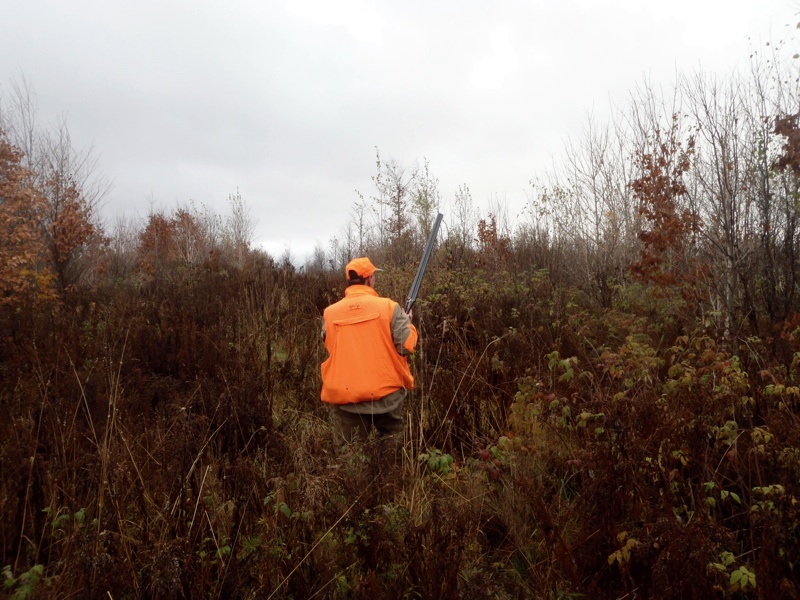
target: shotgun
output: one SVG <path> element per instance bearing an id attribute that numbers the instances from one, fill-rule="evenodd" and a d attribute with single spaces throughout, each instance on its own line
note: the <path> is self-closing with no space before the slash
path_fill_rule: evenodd
<path id="1" fill-rule="evenodd" d="M 417 297 L 422 279 L 424 275 L 438 232 L 443 217 L 442 213 L 438 213 L 425 247 L 424 252 L 408 297 L 405 308 L 406 313 L 410 312 Z"/>

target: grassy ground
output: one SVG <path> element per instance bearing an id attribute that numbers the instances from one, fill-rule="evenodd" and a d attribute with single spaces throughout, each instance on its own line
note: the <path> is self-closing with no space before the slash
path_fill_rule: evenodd
<path id="1" fill-rule="evenodd" d="M 676 298 L 655 297 L 641 288 L 619 289 L 613 308 L 599 309 L 579 291 L 555 286 L 545 272 L 494 273 L 433 267 L 426 278 L 427 292 L 414 311 L 422 339 L 411 365 L 418 384 L 408 406 L 402 453 L 397 458 L 375 441 L 340 452 L 334 448 L 327 410 L 319 401 L 320 311 L 342 293 L 339 277 L 262 266 L 248 271 L 192 270 L 158 278 L 132 278 L 75 295 L 59 305 L 5 312 L 0 370 L 0 531 L 6 595 L 15 597 L 162 598 L 578 598 L 798 597 L 800 551 L 800 440 L 797 333 L 787 328 L 768 338 L 726 339 Z M 400 299 L 407 272 L 383 273 L 384 293 Z"/>

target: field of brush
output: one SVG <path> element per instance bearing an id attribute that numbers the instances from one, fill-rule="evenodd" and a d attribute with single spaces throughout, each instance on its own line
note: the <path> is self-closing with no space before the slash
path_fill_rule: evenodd
<path id="1" fill-rule="evenodd" d="M 10 113 L 0 105 L 0 554 L 4 596 L 12 598 L 255 598 L 382 598 L 677 599 L 800 598 L 800 202 L 800 79 L 790 46 L 778 45 L 763 55 L 753 52 L 749 71 L 726 81 L 702 75 L 680 77 L 673 94 L 638 88 L 607 124 L 592 124 L 568 146 L 561 166 L 530 181 L 525 208 L 511 219 L 501 202 L 479 212 L 465 183 L 455 192 L 413 312 L 421 340 L 410 362 L 416 385 L 406 406 L 402 459 L 392 462 L 376 440 L 341 451 L 334 448 L 330 414 L 320 400 L 321 312 L 344 293 L 343 265 L 364 254 L 383 268 L 376 286 L 381 295 L 403 302 L 435 216 L 445 202 L 427 162 L 412 168 L 376 155 L 375 189 L 355 202 L 341 232 L 299 267 L 288 254 L 278 261 L 252 246 L 253 226 L 240 193 L 229 196 L 231 214 L 224 218 L 191 204 L 104 232 L 98 208 L 107 188 L 86 169 L 92 155 L 74 152 L 65 129 L 37 131 L 24 94 Z"/>
<path id="2" fill-rule="evenodd" d="M 414 316 L 420 332 L 420 344 L 411 362 L 417 385 L 407 407 L 403 460 L 392 465 L 375 442 L 336 453 L 328 412 L 319 400 L 319 366 L 326 354 L 320 338 L 321 310 L 343 294 L 342 275 L 256 260 L 241 270 L 212 264 L 129 275 L 69 296 L 59 304 L 4 312 L 0 364 L 0 537 L 6 594 L 13 597 L 156 598 L 472 598 L 797 597 L 800 574 L 800 358 L 800 331 L 790 322 L 763 337 L 726 338 L 714 318 L 698 315 L 685 301 L 636 284 L 613 289 L 612 302 L 604 308 L 580 289 L 559 284 L 547 270 L 460 264 L 443 251 L 432 260 Z M 415 264 L 382 272 L 378 291 L 400 300 L 413 276 Z"/>

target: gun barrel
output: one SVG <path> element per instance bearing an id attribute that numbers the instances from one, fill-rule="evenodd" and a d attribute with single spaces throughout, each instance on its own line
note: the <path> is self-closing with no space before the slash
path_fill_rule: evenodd
<path id="1" fill-rule="evenodd" d="M 417 298 L 422 279 L 424 275 L 438 232 L 443 217 L 442 213 L 438 213 L 426 244 L 422 259 L 420 263 L 406 303 L 406 312 L 409 312 Z"/>

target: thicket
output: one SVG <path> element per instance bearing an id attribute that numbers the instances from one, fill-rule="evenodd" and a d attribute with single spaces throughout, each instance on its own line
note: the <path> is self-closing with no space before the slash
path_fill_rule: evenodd
<path id="1" fill-rule="evenodd" d="M 797 75 L 773 56 L 755 64 L 750 77 L 724 83 L 684 77 L 669 104 L 645 87 L 606 129 L 587 128 L 585 139 L 568 148 L 566 167 L 532 186 L 528 218 L 511 221 L 499 203 L 480 216 L 464 184 L 446 209 L 428 163 L 410 169 L 378 157 L 373 195 L 359 197 L 344 231 L 300 268 L 251 248 L 252 230 L 242 198 L 231 194 L 228 218 L 190 204 L 106 231 L 96 220 L 97 187 L 69 143 L 21 146 L 19 140 L 56 138 L 18 135 L 20 122 L 6 113 L 0 138 L 0 321 L 0 548 L 7 597 L 472 598 L 796 598 L 800 593 L 800 327 L 797 292 L 800 242 L 798 231 Z M 321 311 L 343 293 L 343 263 L 365 253 L 387 268 L 377 281 L 380 293 L 402 300 L 436 209 L 446 211 L 446 225 L 414 311 L 421 342 L 411 362 L 417 385 L 408 406 L 403 459 L 393 463 L 376 441 L 337 453 L 319 390 Z"/>

